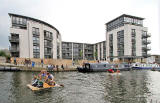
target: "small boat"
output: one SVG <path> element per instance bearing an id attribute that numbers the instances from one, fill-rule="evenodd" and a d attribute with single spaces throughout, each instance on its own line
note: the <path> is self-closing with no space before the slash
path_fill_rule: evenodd
<path id="1" fill-rule="evenodd" d="M 134 63 L 133 65 L 132 63 L 132 68 L 135 69 L 139 70 L 142 69 L 149 69 L 156 70 L 160 70 L 160 66 L 157 64 L 151 64 L 147 63 L 149 64 L 141 63 Z"/>
<path id="2" fill-rule="evenodd" d="M 63 85 L 56 84 L 53 86 L 48 85 L 47 83 L 43 83 L 43 87 L 38 88 L 40 87 L 35 87 L 30 84 L 27 84 L 27 88 L 28 87 L 33 91 L 37 91 L 38 90 L 50 88 L 57 87 L 63 87 Z"/>

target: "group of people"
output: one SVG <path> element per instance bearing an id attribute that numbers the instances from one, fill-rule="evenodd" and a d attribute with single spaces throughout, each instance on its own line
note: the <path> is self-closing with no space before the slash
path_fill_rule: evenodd
<path id="1" fill-rule="evenodd" d="M 56 69 L 58 71 L 59 70 L 59 66 L 57 65 L 49 65 L 48 64 L 47 69 L 50 70 Z M 62 63 L 61 67 L 64 71 L 64 65 Z"/>
<path id="2" fill-rule="evenodd" d="M 42 70 L 38 75 L 37 77 L 35 74 L 33 81 L 32 82 L 32 86 L 36 87 L 40 87 L 38 88 L 43 87 L 43 84 L 46 83 L 51 86 L 54 86 L 55 85 L 54 76 L 45 70 Z"/>

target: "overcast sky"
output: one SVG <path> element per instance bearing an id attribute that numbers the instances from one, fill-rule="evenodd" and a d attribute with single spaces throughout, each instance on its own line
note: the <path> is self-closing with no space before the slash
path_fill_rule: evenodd
<path id="1" fill-rule="evenodd" d="M 105 40 L 105 23 L 123 14 L 127 14 L 131 15 L 145 18 L 144 22 L 144 26 L 148 28 L 148 32 L 152 34 L 150 39 L 152 43 L 151 44 L 151 54 L 160 54 L 160 18 L 160 9 L 159 4 L 160 2 L 157 0 L 0 0 L 0 48 L 8 48 L 9 44 L 8 37 L 9 36 L 10 20 L 8 13 L 13 13 L 26 16 L 32 17 L 46 22 L 52 25 L 57 28 L 60 32 L 62 36 L 62 40 L 64 41 L 79 42 L 90 43 L 94 43 L 99 42 Z"/>

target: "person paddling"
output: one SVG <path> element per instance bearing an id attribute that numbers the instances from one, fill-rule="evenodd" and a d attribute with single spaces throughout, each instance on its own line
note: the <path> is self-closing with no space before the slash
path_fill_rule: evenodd
<path id="1" fill-rule="evenodd" d="M 53 85 L 51 86 L 55 85 L 54 76 L 48 72 L 47 73 L 45 82 L 49 85 Z"/>

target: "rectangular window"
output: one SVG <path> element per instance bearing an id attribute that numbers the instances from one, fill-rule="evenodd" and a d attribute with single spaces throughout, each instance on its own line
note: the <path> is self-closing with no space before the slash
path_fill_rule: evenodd
<path id="1" fill-rule="evenodd" d="M 120 31 L 118 31 L 117 34 L 117 50 L 118 56 L 124 56 L 124 30 Z"/>

